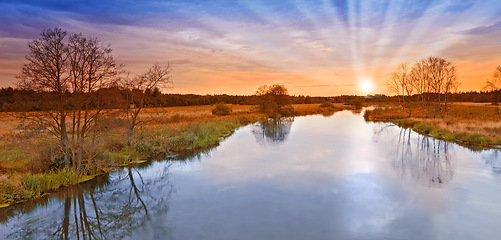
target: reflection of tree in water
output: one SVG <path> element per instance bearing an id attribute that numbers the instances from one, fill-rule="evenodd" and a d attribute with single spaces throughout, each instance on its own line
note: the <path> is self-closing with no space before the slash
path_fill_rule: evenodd
<path id="1" fill-rule="evenodd" d="M 489 152 L 484 155 L 482 155 L 483 158 L 486 163 L 487 164 L 491 166 L 493 173 L 497 175 L 501 175 L 501 154 L 499 150 L 490 150 Z"/>
<path id="2" fill-rule="evenodd" d="M 259 123 L 255 125 L 252 131 L 258 142 L 273 143 L 279 143 L 285 141 L 290 131 L 292 123 L 293 123 L 294 119 L 293 117 L 282 117 L 280 118 L 270 118 L 265 121 Z"/>
<path id="3" fill-rule="evenodd" d="M 330 117 L 334 115 L 335 111 L 325 111 L 327 112 L 323 112 L 322 115 L 324 117 Z"/>
<path id="4" fill-rule="evenodd" d="M 136 168 L 129 168 L 120 173 L 117 179 L 105 187 L 82 189 L 81 185 L 78 190 L 59 197 L 64 200 L 61 214 L 59 209 L 51 216 L 45 216 L 38 218 L 28 217 L 29 219 L 21 221 L 14 226 L 15 232 L 9 235 L 9 239 L 120 239 L 131 234 L 135 230 L 144 226 L 151 218 L 151 211 L 155 211 L 155 215 L 165 213 L 168 209 L 168 201 L 173 190 L 168 178 L 168 169 L 170 165 L 167 165 L 160 175 L 149 180 L 145 180 Z M 160 233 L 159 238 L 166 237 L 165 233 Z M 166 231 L 168 229 L 158 229 Z"/>
<path id="5" fill-rule="evenodd" d="M 450 182 L 453 176 L 453 166 L 452 166 L 449 152 L 451 147 L 450 143 L 434 139 L 433 138 L 420 135 L 417 136 L 417 141 L 413 138 L 411 138 L 411 129 L 401 129 L 398 139 L 398 144 L 396 149 L 395 158 L 393 162 L 393 166 L 398 169 L 403 177 L 408 176 L 419 182 L 430 184 L 436 186 Z"/>

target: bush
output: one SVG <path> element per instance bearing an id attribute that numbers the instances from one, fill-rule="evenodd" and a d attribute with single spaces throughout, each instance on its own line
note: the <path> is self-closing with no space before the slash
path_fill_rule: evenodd
<path id="1" fill-rule="evenodd" d="M 16 193 L 17 192 L 17 188 L 16 184 L 12 181 L 8 179 L 4 178 L 0 178 L 0 205 L 3 204 L 12 202 L 16 200 L 15 192 Z"/>
<path id="2" fill-rule="evenodd" d="M 419 124 L 414 125 L 415 130 L 419 132 L 422 132 L 426 134 L 430 134 L 434 129 L 434 127 L 426 124 L 421 123 L 417 123 Z"/>
<path id="3" fill-rule="evenodd" d="M 256 93 L 258 97 L 258 104 L 260 112 L 266 113 L 269 117 L 276 118 L 281 116 L 290 116 L 294 114 L 294 110 L 291 104 L 292 102 L 287 90 L 283 85 L 273 84 L 275 85 L 269 86 L 264 85 L 260 87 Z"/>
<path id="4" fill-rule="evenodd" d="M 50 170 L 62 168 L 64 165 L 64 161 L 63 154 L 61 150 L 60 143 L 55 139 L 51 139 L 45 138 L 47 139 L 42 139 L 35 144 L 35 151 L 34 149 L 35 154 L 32 168 L 34 172 L 46 172 Z"/>
<path id="5" fill-rule="evenodd" d="M 280 109 L 279 112 L 282 116 L 294 116 L 294 110 L 293 106 L 289 105 L 287 106 L 285 106 Z"/>
<path id="6" fill-rule="evenodd" d="M 326 101 L 322 103 L 319 107 L 324 108 L 335 108 L 335 107 L 332 102 L 328 101 Z"/>
<path id="7" fill-rule="evenodd" d="M 232 110 L 231 106 L 229 106 L 223 103 L 219 103 L 215 105 L 215 106 L 212 110 L 212 114 L 214 115 L 223 116 L 230 115 L 232 111 Z"/>

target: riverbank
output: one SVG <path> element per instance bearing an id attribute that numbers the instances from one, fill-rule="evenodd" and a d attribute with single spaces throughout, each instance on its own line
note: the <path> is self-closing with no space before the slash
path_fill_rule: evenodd
<path id="1" fill-rule="evenodd" d="M 239 127 L 267 119 L 264 115 L 253 111 L 254 106 L 243 106 L 235 105 L 233 109 L 233 113 L 228 116 L 215 116 L 211 114 L 212 106 L 199 106 L 146 109 L 142 116 L 145 121 L 136 131 L 131 146 L 127 145 L 121 119 L 114 118 L 106 119 L 104 124 L 110 128 L 105 135 L 96 135 L 92 146 L 88 148 L 92 157 L 86 160 L 83 167 L 88 174 L 83 175 L 71 170 L 47 170 L 51 160 L 49 156 L 58 149 L 58 144 L 57 140 L 47 135 L 43 136 L 27 132 L 18 132 L 15 127 L 2 133 L 0 152 L 0 207 L 4 207 L 14 203 L 40 197 L 62 187 L 76 184 L 91 179 L 97 175 L 114 171 L 115 169 L 135 163 L 145 162 L 153 156 L 162 154 L 174 156 L 181 153 L 193 151 L 218 145 L 220 141 L 229 136 Z M 294 105 L 296 115 L 305 115 L 326 113 L 330 114 L 347 108 L 339 104 L 329 108 L 321 107 L 317 104 Z M 8 121 L 4 117 L 3 126 L 16 126 L 15 119 Z"/>
<path id="2" fill-rule="evenodd" d="M 402 110 L 395 104 L 389 104 L 379 105 L 365 112 L 364 117 L 366 121 L 381 122 L 390 122 L 404 128 L 411 128 L 418 133 L 449 142 L 454 142 L 474 150 L 478 150 L 490 148 L 499 148 L 501 144 L 501 121 L 498 117 L 496 107 L 490 104 L 479 103 L 454 103 L 450 108 L 449 116 L 446 118 L 421 118 L 418 106 L 412 108 L 411 117 L 406 117 Z"/>

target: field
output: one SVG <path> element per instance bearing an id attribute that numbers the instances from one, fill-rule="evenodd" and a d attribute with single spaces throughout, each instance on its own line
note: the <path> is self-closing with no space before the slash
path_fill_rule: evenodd
<path id="1" fill-rule="evenodd" d="M 426 128 L 426 135 L 433 130 L 441 131 L 441 133 L 430 134 L 433 135 L 445 135 L 437 137 L 447 140 L 459 142 L 472 147 L 493 147 L 501 144 L 501 120 L 497 114 L 497 106 L 491 104 L 479 103 L 467 103 L 456 103 L 450 106 L 449 115 L 445 118 L 440 118 L 439 114 L 434 118 L 423 118 L 417 105 L 413 106 L 411 117 L 406 117 L 401 108 L 396 104 L 390 104 L 378 105 L 372 110 L 367 112 L 365 116 L 367 120 L 374 121 L 387 121 L 394 122 L 402 126 L 406 126 L 411 127 L 416 125 L 415 130 L 419 131 L 420 128 Z M 420 127 L 417 127 L 416 123 L 420 123 Z"/>
<path id="2" fill-rule="evenodd" d="M 134 132 L 132 144 L 128 145 L 125 130 L 127 122 L 117 110 L 110 110 L 109 116 L 102 119 L 100 123 L 101 127 L 106 129 L 106 133 L 96 132 L 91 136 L 92 140 L 85 144 L 85 157 L 82 168 L 83 173 L 78 174 L 71 169 L 62 171 L 60 167 L 54 165 L 60 157 L 60 146 L 59 141 L 44 131 L 26 131 L 20 128 L 22 122 L 11 113 L 1 113 L 0 118 L 0 205 L 15 202 L 40 196 L 55 189 L 87 180 L 94 175 L 112 171 L 118 167 L 145 161 L 152 156 L 160 154 L 175 155 L 193 151 L 217 145 L 222 139 L 230 135 L 236 129 L 241 126 L 263 120 L 266 116 L 255 111 L 257 107 L 246 105 L 231 105 L 233 112 L 227 116 L 218 116 L 212 115 L 213 106 L 198 106 L 155 108 L 143 109 L 140 118 L 143 122 Z M 338 111 L 347 108 L 341 104 L 336 104 L 328 108 L 322 107 L 316 104 L 293 105 L 296 115 L 304 115 Z"/>

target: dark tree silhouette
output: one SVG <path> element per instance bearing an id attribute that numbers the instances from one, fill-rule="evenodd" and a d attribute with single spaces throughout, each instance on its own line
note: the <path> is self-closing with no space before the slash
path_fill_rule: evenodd
<path id="1" fill-rule="evenodd" d="M 66 124 L 68 97 L 67 91 L 69 90 L 70 80 L 69 63 L 67 47 L 64 41 L 67 32 L 58 28 L 45 30 L 41 34 L 41 38 L 32 41 L 28 43 L 30 53 L 26 57 L 28 63 L 23 65 L 18 86 L 23 89 L 34 90 L 38 92 L 50 92 L 52 98 L 49 104 L 53 104 L 55 111 L 42 114 L 37 113 L 33 114 L 26 114 L 22 116 L 46 129 L 60 140 L 63 158 L 66 168 L 70 168 L 70 161 L 68 153 L 68 133 Z"/>
<path id="2" fill-rule="evenodd" d="M 105 86 L 107 82 L 118 73 L 109 46 L 102 46 L 98 40 L 86 38 L 79 34 L 73 34 L 66 41 L 67 32 L 58 28 L 48 29 L 41 33 L 41 38 L 28 42 L 29 53 L 26 57 L 28 63 L 23 65 L 18 84 L 19 89 L 35 91 L 43 98 L 41 108 L 53 110 L 40 112 L 25 112 L 19 116 L 29 122 L 31 126 L 35 125 L 40 129 L 48 131 L 60 140 L 61 157 L 66 168 L 73 167 L 79 171 L 82 163 L 84 140 L 88 132 L 92 127 L 101 113 L 99 109 L 100 102 L 97 90 Z"/>
<path id="3" fill-rule="evenodd" d="M 168 64 L 163 66 L 158 63 L 154 63 L 152 67 L 144 73 L 131 79 L 125 79 L 123 83 L 122 83 L 124 87 L 131 90 L 127 97 L 129 105 L 125 106 L 127 117 L 129 120 L 129 124 L 127 138 L 127 145 L 131 145 L 134 128 L 141 123 L 139 117 L 140 111 L 148 105 L 146 101 L 149 94 L 160 88 L 170 88 L 172 83 L 172 74 L 171 76 L 172 68 L 170 64 Z"/>
<path id="4" fill-rule="evenodd" d="M 499 103 L 500 99 L 501 83 L 501 66 L 497 66 L 494 72 L 492 81 L 487 81 L 485 87 L 484 85 L 484 89 L 493 93 L 494 95 L 493 99 L 493 103 L 497 106 L 497 113 L 499 118 L 501 119 L 501 113 Z"/>

